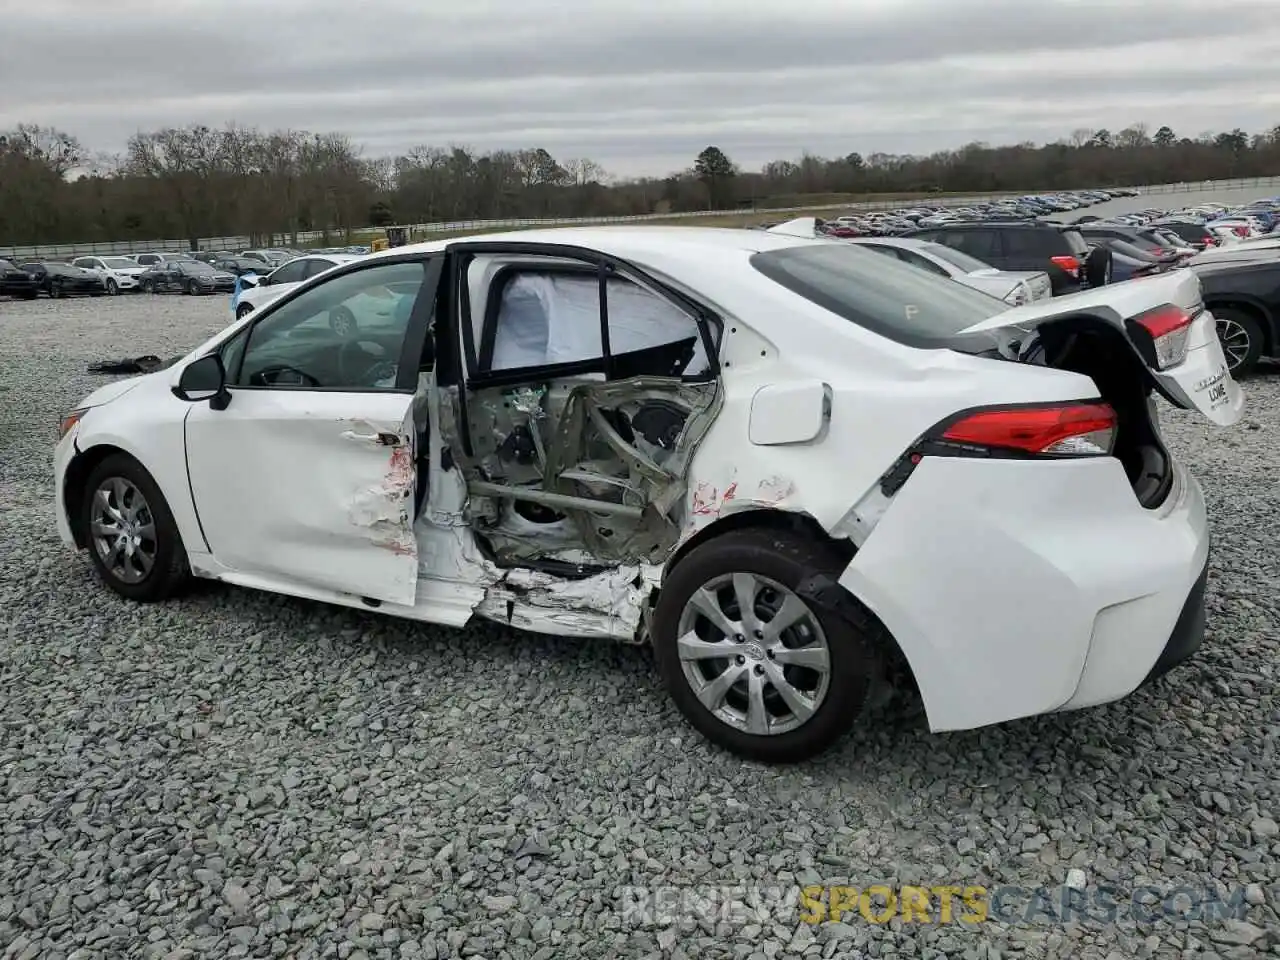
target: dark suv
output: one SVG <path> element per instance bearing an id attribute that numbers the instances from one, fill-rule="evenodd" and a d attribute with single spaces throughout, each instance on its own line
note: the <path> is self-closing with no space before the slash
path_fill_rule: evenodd
<path id="1" fill-rule="evenodd" d="M 928 228 L 910 232 L 906 236 L 945 244 L 1002 270 L 1023 271 L 1043 271 L 1049 274 L 1054 296 L 1078 291 L 1088 286 L 1108 282 L 1106 263 L 1110 256 L 1104 251 L 1095 253 L 1076 227 L 1026 221 L 1009 223 L 1001 222 L 962 223 Z"/>

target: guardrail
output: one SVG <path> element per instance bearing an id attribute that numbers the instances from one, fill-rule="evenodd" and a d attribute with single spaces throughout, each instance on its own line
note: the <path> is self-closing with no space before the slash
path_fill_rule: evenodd
<path id="1" fill-rule="evenodd" d="M 909 205 L 914 201 L 906 199 L 884 199 L 841 203 L 769 208 L 688 211 L 668 213 L 570 218 L 536 218 L 480 219 L 397 225 L 419 235 L 450 232 L 482 231 L 503 228 L 584 225 L 751 215 L 764 219 L 780 215 L 832 210 L 836 208 L 870 211 L 896 209 Z M 190 240 L 140 240 L 94 243 L 46 244 L 0 248 L 0 257 L 21 259 L 100 255 L 114 255 L 157 251 L 178 252 L 191 249 Z M 1229 180 L 1184 182 L 1150 185 L 1139 188 L 1143 196 L 1219 191 L 1280 189 L 1280 177 L 1255 177 Z M 917 201 L 940 206 L 958 206 L 992 201 L 1033 191 L 993 194 L 940 197 L 917 196 Z M 197 248 L 207 250 L 229 249 L 238 250 L 252 245 L 249 236 L 198 238 Z M 296 242 L 305 244 L 325 238 L 324 231 L 308 231 L 295 234 L 276 234 L 266 246 L 288 246 Z M 381 233 L 381 228 L 367 227 L 356 230 L 358 234 Z"/>

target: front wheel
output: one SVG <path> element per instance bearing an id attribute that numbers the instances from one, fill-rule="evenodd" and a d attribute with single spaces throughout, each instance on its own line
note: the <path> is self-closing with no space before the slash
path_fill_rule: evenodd
<path id="1" fill-rule="evenodd" d="M 200 290 L 196 281 L 192 280 L 188 282 L 186 293 L 192 296 L 196 296 L 200 294 Z"/>
<path id="2" fill-rule="evenodd" d="M 166 501 L 151 476 L 137 461 L 125 454 L 114 454 L 107 457 L 90 472 L 81 507 L 83 529 L 93 564 L 106 585 L 125 598 L 141 602 L 151 602 L 168 598 L 184 586 L 190 576 L 185 551 L 178 528 Z"/>
<path id="3" fill-rule="evenodd" d="M 57 282 L 50 282 L 49 293 L 51 299 L 59 299 L 65 297 L 65 292 L 62 285 Z"/>
<path id="4" fill-rule="evenodd" d="M 1216 307 L 1210 309 L 1216 320 L 1218 337 L 1232 377 L 1242 377 L 1251 372 L 1261 358 L 1263 347 L 1263 330 L 1257 319 L 1248 313 L 1234 308 Z"/>
<path id="5" fill-rule="evenodd" d="M 657 600 L 652 631 L 656 660 L 668 691 L 685 718 L 711 741 L 741 757 L 773 763 L 800 762 L 821 753 L 846 734 L 861 713 L 879 676 L 873 618 L 850 598 L 857 623 L 821 607 L 806 596 L 804 585 L 823 573 L 836 578 L 844 565 L 830 549 L 794 533 L 766 529 L 729 532 L 694 549 L 669 574 Z"/>
<path id="6" fill-rule="evenodd" d="M 246 303 L 238 306 L 236 312 L 236 319 L 242 319 L 252 312 L 254 308 L 251 304 Z"/>
<path id="7" fill-rule="evenodd" d="M 117 282 L 113 279 L 108 279 L 106 283 L 106 291 L 109 296 L 117 296 L 120 292 Z"/>
<path id="8" fill-rule="evenodd" d="M 154 293 L 155 291 L 152 281 L 146 280 L 140 282 L 139 289 L 141 293 Z"/>

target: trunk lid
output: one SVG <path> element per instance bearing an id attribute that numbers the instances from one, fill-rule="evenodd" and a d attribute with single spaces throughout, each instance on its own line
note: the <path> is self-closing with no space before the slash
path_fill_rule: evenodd
<path id="1" fill-rule="evenodd" d="M 970 352 L 958 344 L 967 340 L 972 346 L 995 339 L 998 352 L 1007 359 L 1024 360 L 1035 352 L 1037 328 L 1049 323 L 1077 317 L 1108 323 L 1118 329 L 1140 360 L 1153 386 L 1175 406 L 1196 410 L 1215 424 L 1228 427 L 1241 419 L 1244 403 L 1243 391 L 1229 373 L 1212 314 L 1204 309 L 1199 279 L 1191 270 L 1178 271 L 1012 308 L 962 330 L 957 336 L 957 348 Z M 1185 356 L 1161 370 L 1153 355 L 1150 344 L 1141 342 L 1146 334 L 1137 319 L 1170 306 L 1192 317 L 1186 333 Z"/>

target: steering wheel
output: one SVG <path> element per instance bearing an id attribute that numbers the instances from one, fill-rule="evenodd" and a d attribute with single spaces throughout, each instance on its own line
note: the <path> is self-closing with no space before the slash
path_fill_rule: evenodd
<path id="1" fill-rule="evenodd" d="M 344 341 L 338 351 L 337 364 L 340 377 L 344 384 L 368 386 L 375 386 L 381 381 L 395 378 L 398 368 L 398 359 L 388 358 L 384 347 L 376 341 L 357 338 Z"/>
<path id="2" fill-rule="evenodd" d="M 321 386 L 320 381 L 313 376 L 287 364 L 279 363 L 263 367 L 253 373 L 249 379 L 250 384 L 256 386 L 288 386 L 317 387 Z"/>

